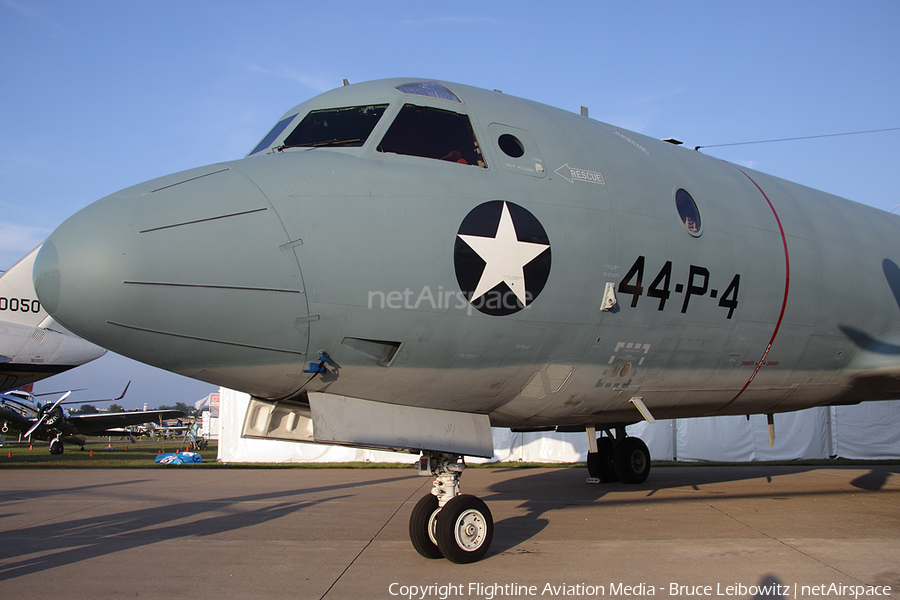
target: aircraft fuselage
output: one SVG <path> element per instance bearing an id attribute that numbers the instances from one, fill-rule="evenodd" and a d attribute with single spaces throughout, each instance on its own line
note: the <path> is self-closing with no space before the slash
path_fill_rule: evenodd
<path id="1" fill-rule="evenodd" d="M 493 425 L 522 427 L 598 425 L 640 420 L 630 398 L 640 397 L 656 418 L 780 412 L 825 404 L 889 398 L 898 395 L 900 219 L 890 214 L 590 119 L 502 94 L 448 83 L 460 101 L 397 89 L 417 80 L 390 80 L 339 88 L 286 112 L 286 124 L 246 158 L 163 177 L 113 194 L 80 211 L 53 233 L 37 258 L 35 282 L 42 304 L 63 325 L 101 347 L 171 371 L 273 400 L 316 390 L 385 403 L 490 415 Z M 364 137 L 306 145 L 294 128 L 309 114 L 327 110 L 329 120 L 352 106 L 355 119 L 375 123 Z M 448 134 L 444 151 L 429 128 L 395 127 L 404 119 L 426 118 L 437 133 L 461 116 L 471 124 L 474 149 L 464 135 Z M 323 350 L 330 357 L 324 375 L 304 373 Z"/>

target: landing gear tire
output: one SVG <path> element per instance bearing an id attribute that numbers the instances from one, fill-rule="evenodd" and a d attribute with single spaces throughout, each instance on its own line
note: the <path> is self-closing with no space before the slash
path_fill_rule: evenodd
<path id="1" fill-rule="evenodd" d="M 494 526 L 491 514 L 486 504 L 478 497 L 463 494 L 450 499 L 437 514 L 435 534 L 437 545 L 442 555 L 452 562 L 462 564 L 476 562 L 485 555 L 491 544 Z"/>
<path id="2" fill-rule="evenodd" d="M 50 455 L 62 455 L 64 451 L 64 447 L 62 442 L 58 440 L 52 440 L 50 443 Z"/>
<path id="3" fill-rule="evenodd" d="M 614 466 L 614 454 L 615 444 L 612 438 L 606 437 L 597 437 L 597 443 L 598 451 L 595 453 L 589 452 L 587 456 L 587 467 L 590 477 L 598 479 L 603 483 L 607 483 L 617 481 L 617 478 Z"/>
<path id="4" fill-rule="evenodd" d="M 648 477 L 650 470 L 650 454 L 646 444 L 638 437 L 626 437 L 616 442 L 613 458 L 613 464 L 616 475 L 621 482 L 635 484 L 643 483 Z"/>
<path id="5" fill-rule="evenodd" d="M 414 508 L 410 517 L 409 526 L 409 535 L 413 546 L 419 554 L 426 558 L 433 559 L 444 558 L 437 544 L 435 535 L 436 523 L 436 518 L 440 510 L 437 497 L 431 493 L 420 499 Z"/>

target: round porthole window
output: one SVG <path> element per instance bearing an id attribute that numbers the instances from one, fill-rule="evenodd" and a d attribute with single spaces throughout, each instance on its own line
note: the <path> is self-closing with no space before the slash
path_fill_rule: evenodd
<path id="1" fill-rule="evenodd" d="M 502 134 L 498 140 L 498 145 L 505 154 L 513 158 L 520 158 L 525 154 L 524 147 L 520 140 L 511 134 Z"/>
<path id="2" fill-rule="evenodd" d="M 690 194 L 685 190 L 679 188 L 676 192 L 675 197 L 676 207 L 681 221 L 692 236 L 699 236 L 702 232 L 702 225 L 699 211 L 695 202 Z"/>

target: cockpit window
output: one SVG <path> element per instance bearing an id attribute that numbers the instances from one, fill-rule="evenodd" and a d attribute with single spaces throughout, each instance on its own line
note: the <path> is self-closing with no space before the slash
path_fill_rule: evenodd
<path id="1" fill-rule="evenodd" d="M 466 115 L 444 110 L 407 104 L 402 108 L 377 148 L 379 152 L 416 156 L 478 166 L 487 168 L 470 121 Z"/>
<path id="2" fill-rule="evenodd" d="M 387 104 L 317 110 L 309 112 L 287 137 L 280 149 L 295 147 L 323 147 L 327 146 L 358 147 L 363 145 L 383 114 Z"/>
<path id="3" fill-rule="evenodd" d="M 255 148 L 251 151 L 249 155 L 255 154 L 265 149 L 279 136 L 292 120 L 296 117 L 298 113 L 297 113 L 285 118 L 278 122 Z"/>
<path id="4" fill-rule="evenodd" d="M 418 82 L 397 86 L 398 91 L 408 94 L 412 94 L 448 100 L 460 103 L 461 101 L 458 96 L 442 84 L 435 82 Z"/>

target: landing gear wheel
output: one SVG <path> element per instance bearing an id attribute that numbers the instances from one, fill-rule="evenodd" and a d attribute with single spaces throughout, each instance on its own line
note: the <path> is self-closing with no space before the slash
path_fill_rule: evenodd
<path id="1" fill-rule="evenodd" d="M 436 517 L 439 511 L 438 500 L 434 494 L 428 494 L 420 499 L 414 508 L 410 517 L 409 526 L 409 535 L 413 546 L 421 556 L 431 559 L 443 558 L 435 539 Z"/>
<path id="2" fill-rule="evenodd" d="M 487 506 L 481 499 L 471 495 L 458 495 L 447 502 L 437 515 L 436 532 L 436 541 L 442 555 L 452 562 L 465 564 L 480 560 L 486 553 L 491 544 L 493 533 L 493 523 L 492 516 Z"/>
<path id="3" fill-rule="evenodd" d="M 647 446 L 640 438 L 632 437 L 627 437 L 617 441 L 613 458 L 613 463 L 616 475 L 621 482 L 635 484 L 643 483 L 648 477 L 650 470 L 650 455 Z"/>
<path id="4" fill-rule="evenodd" d="M 607 483 L 617 481 L 613 460 L 615 443 L 610 437 L 597 437 L 597 443 L 598 451 L 595 453 L 589 452 L 587 456 L 587 466 L 590 477 L 600 479 L 603 483 Z"/>
<path id="5" fill-rule="evenodd" d="M 58 440 L 52 440 L 50 443 L 50 455 L 62 455 L 64 451 L 64 447 L 62 442 Z"/>

